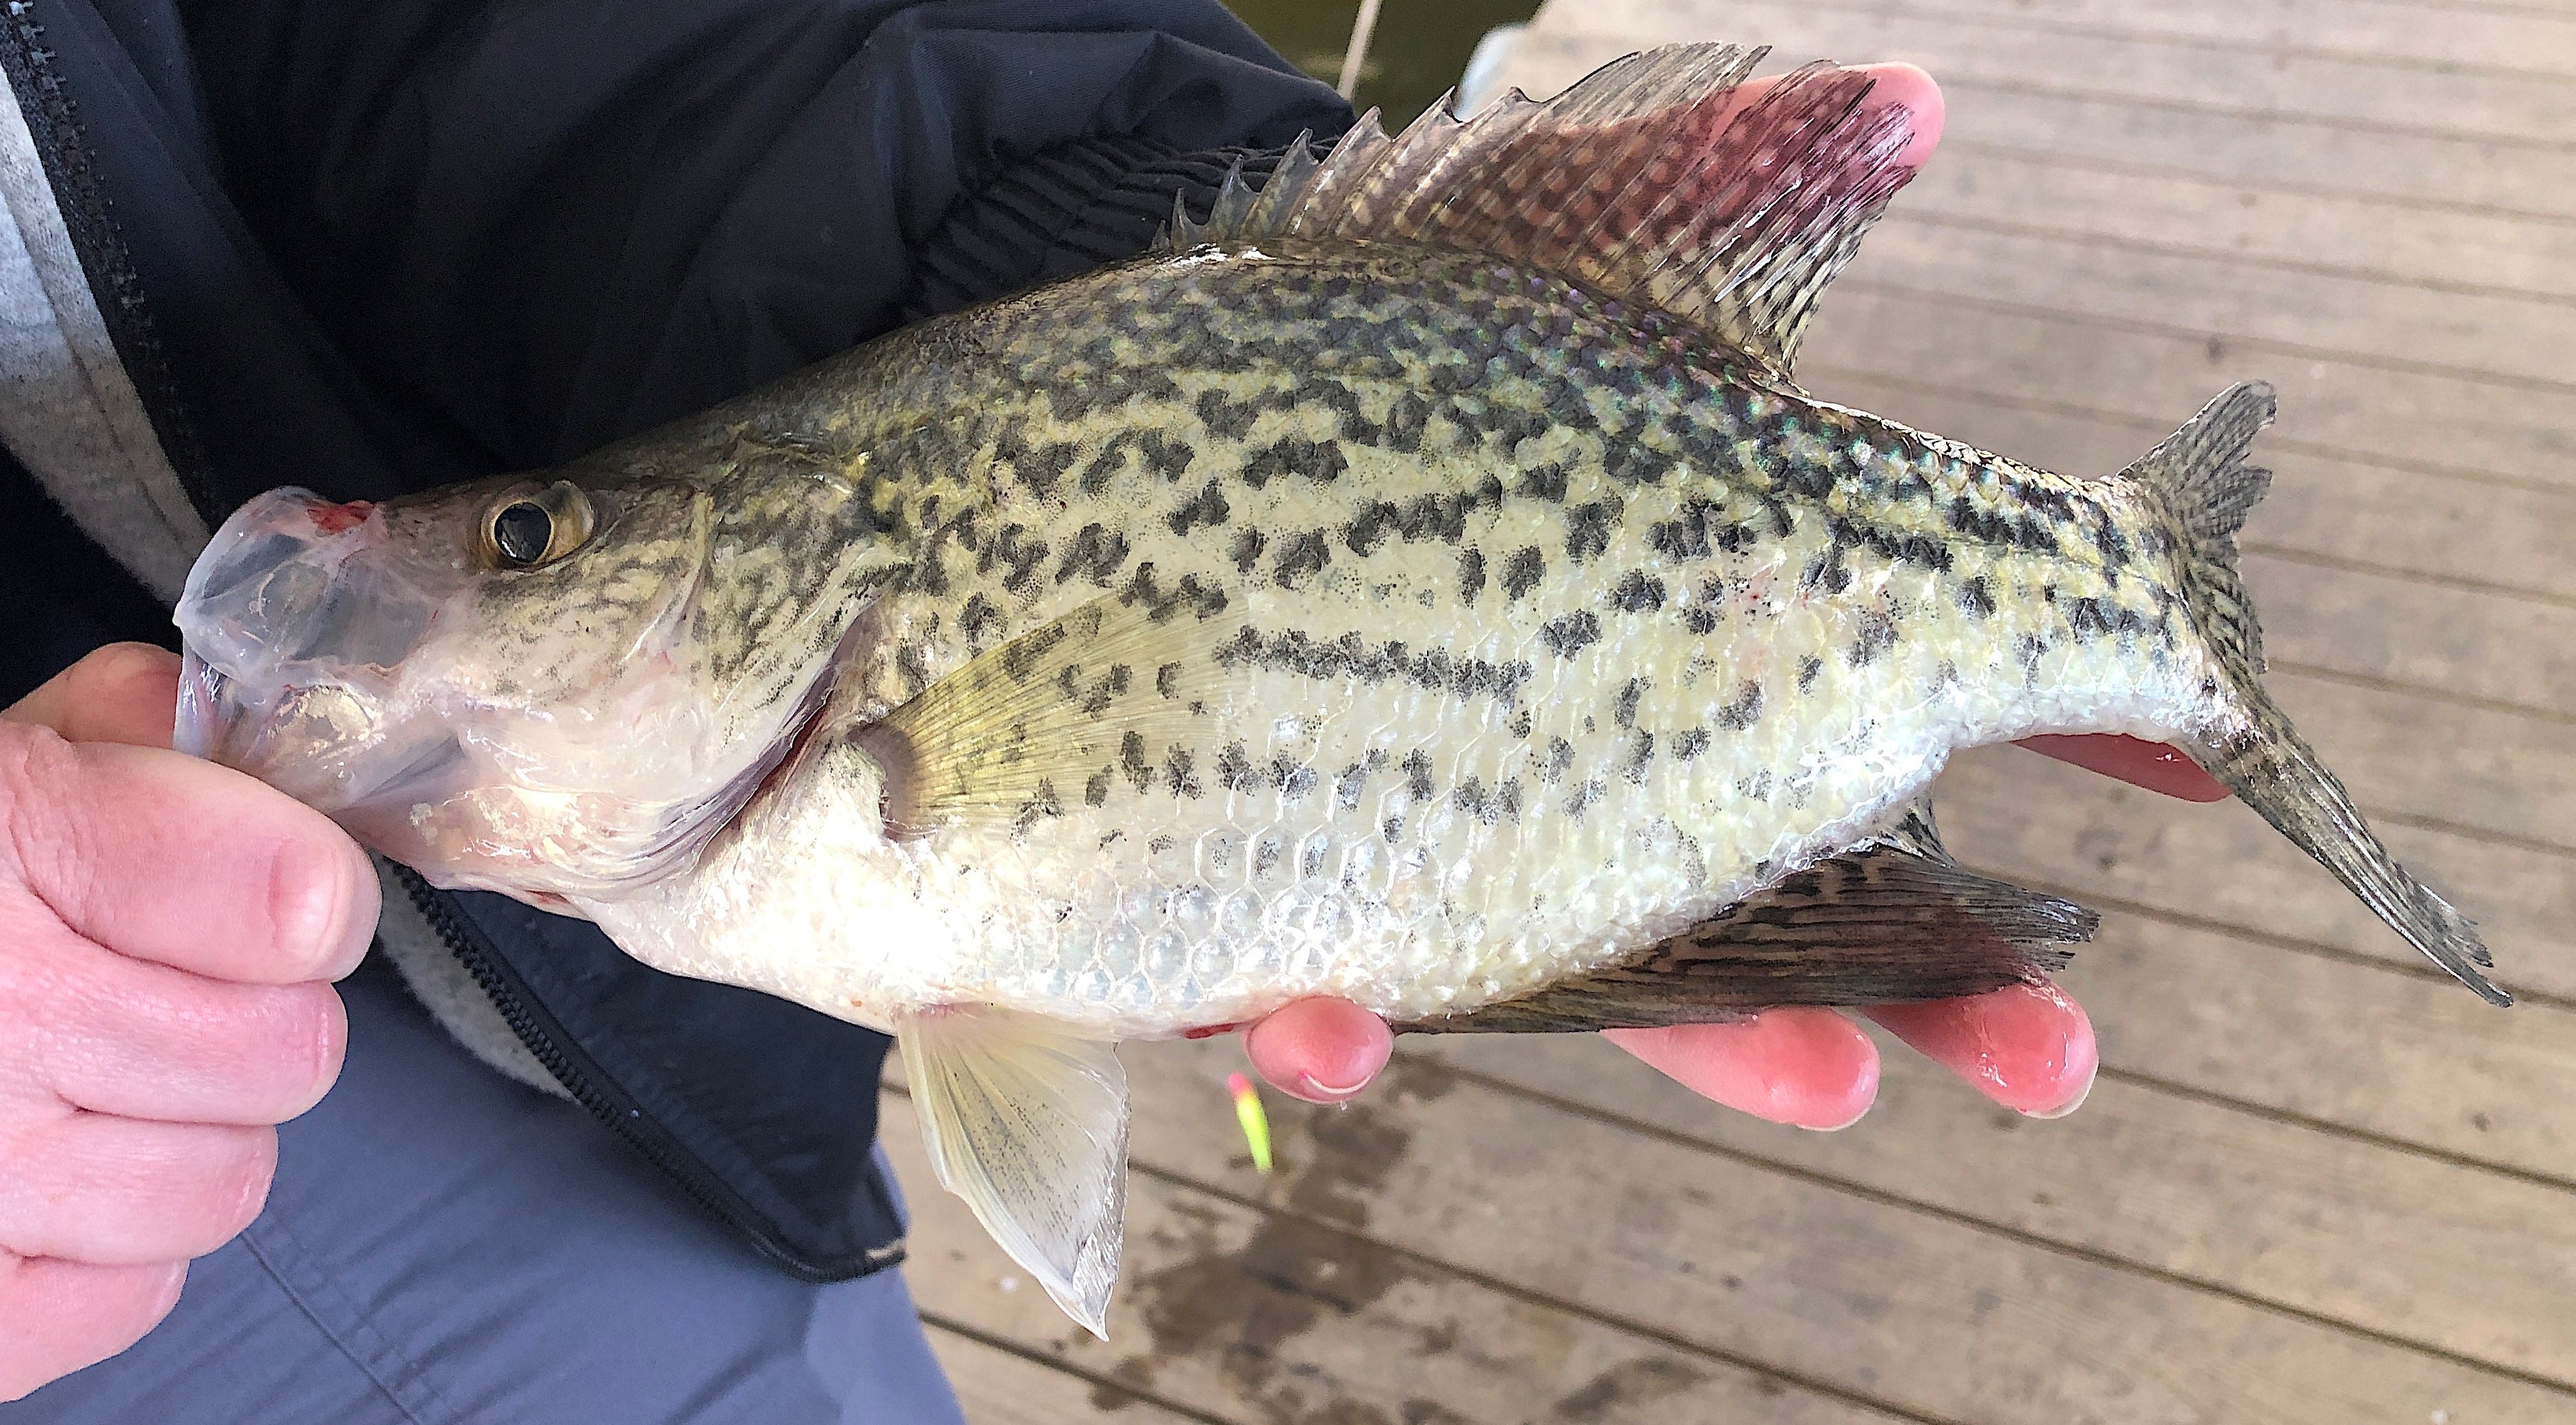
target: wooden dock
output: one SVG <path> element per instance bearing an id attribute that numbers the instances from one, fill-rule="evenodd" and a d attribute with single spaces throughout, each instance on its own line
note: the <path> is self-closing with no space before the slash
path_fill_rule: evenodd
<path id="1" fill-rule="evenodd" d="M 1880 1107 L 1851 1131 L 1813 1135 L 1724 1113 L 1592 1039 L 1412 1044 L 1363 1103 L 1331 1112 L 1272 1097 L 1283 1171 L 1252 1172 L 1222 1088 L 1232 1041 L 1130 1046 L 1138 1109 L 1126 1276 L 1105 1345 L 1074 1329 L 929 1179 L 907 1102 L 890 1091 L 885 1132 L 917 1212 L 910 1282 L 977 1423 L 1464 1425 L 1539 1422 L 2449 1425 L 2576 1421 L 2576 0 L 1926 0 L 1584 0 L 1549 5 L 1513 53 L 1511 80 L 1544 95 L 1623 51 L 1688 38 L 1770 42 L 1775 61 L 1910 59 L 1948 92 L 1948 139 L 1825 301 L 1799 370 L 1817 393 L 2064 471 L 2115 470 L 2236 378 L 2274 381 L 2283 417 L 2257 449 L 2280 477 L 2247 531 L 2247 572 L 2267 628 L 2274 690 L 2410 863 L 2480 919 L 2519 1007 L 2497 1012 L 2446 981 L 2243 807 L 2174 804 L 2005 747 L 1963 756 L 1943 784 L 1944 829 L 1965 860 L 2105 909 L 2103 933 L 2065 978 L 2096 1017 L 2105 1069 L 2089 1104 L 2061 1122 L 2021 1120 L 1892 1048 Z"/>

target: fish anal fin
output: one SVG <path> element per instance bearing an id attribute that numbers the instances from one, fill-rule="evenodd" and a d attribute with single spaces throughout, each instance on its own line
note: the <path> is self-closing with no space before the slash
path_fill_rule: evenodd
<path id="1" fill-rule="evenodd" d="M 2090 939 L 2099 916 L 2069 902 L 1967 872 L 1943 860 L 1880 843 L 1823 861 L 1614 967 L 1593 971 L 1465 1014 L 1412 1022 L 1399 1028 L 1428 1032 L 1553 1032 L 1730 1021 L 1783 1004 L 1851 1006 L 1961 997 L 2030 981 L 2067 963 L 2066 945 Z"/>
<path id="2" fill-rule="evenodd" d="M 1129 1103 L 1123 1070 L 1110 1043 L 1076 1037 L 1041 1017 L 975 1007 L 942 1007 L 907 1017 L 897 1026 L 907 1079 L 940 1184 L 964 1200 L 993 1237 L 1073 1319 L 1105 1339 L 1105 1311 L 1117 1274 L 1122 1237 Z"/>
<path id="3" fill-rule="evenodd" d="M 1143 792 L 1173 775 L 1164 765 L 1169 747 L 1197 742 L 1196 729 L 1217 711 L 1230 680 L 1219 660 L 1224 642 L 1243 628 L 1239 617 L 1114 595 L 1102 597 L 992 648 L 935 682 L 885 717 L 850 734 L 885 771 L 888 833 L 906 838 L 964 822 L 1021 829 L 1073 806 Z"/>
<path id="4" fill-rule="evenodd" d="M 1909 109 L 1872 93 L 1875 81 L 1866 71 L 1813 64 L 1781 79 L 1749 104 L 1738 93 L 1764 50 L 1699 43 L 1666 47 L 1613 61 L 1550 101 L 1508 97 L 1462 122 L 1440 104 L 1392 138 L 1370 120 L 1346 135 L 1320 167 L 1282 167 L 1258 204 L 1219 201 L 1219 218 L 1174 235 L 1175 242 L 1256 242 L 1280 237 L 1410 242 L 1507 258 L 1614 298 L 1652 305 L 1705 331 L 1765 368 L 1785 375 L 1815 300 L 1913 169 L 1902 161 L 1914 137 Z"/>

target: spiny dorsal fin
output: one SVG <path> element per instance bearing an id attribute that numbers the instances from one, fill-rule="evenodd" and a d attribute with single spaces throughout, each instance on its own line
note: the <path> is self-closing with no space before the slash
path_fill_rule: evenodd
<path id="1" fill-rule="evenodd" d="M 1680 45 L 1613 61 L 1551 101 L 1530 101 L 1515 91 L 1471 120 L 1453 119 L 1445 100 L 1391 139 L 1369 115 L 1320 164 L 1293 154 L 1255 200 L 1231 177 L 1207 225 L 1175 219 L 1175 246 L 1285 239 L 1402 241 L 1491 254 L 1576 282 L 1605 296 L 1650 304 L 1698 326 L 1770 369 L 1785 374 L 1816 297 L 1912 170 L 1897 163 L 1912 135 L 1905 107 L 1865 102 L 1874 83 L 1867 73 L 1817 63 L 1794 72 L 1747 105 L 1737 92 L 1765 51 L 1724 45 Z"/>

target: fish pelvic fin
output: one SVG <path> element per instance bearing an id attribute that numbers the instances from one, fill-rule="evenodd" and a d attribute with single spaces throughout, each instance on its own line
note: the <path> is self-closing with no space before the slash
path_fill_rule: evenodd
<path id="1" fill-rule="evenodd" d="M 1502 257 L 1618 300 L 1652 305 L 1706 332 L 1764 368 L 1785 377 L 1815 300 L 1914 169 L 1899 162 L 1915 131 L 1906 106 L 1875 98 L 1870 74 L 1819 62 L 1792 72 L 1748 105 L 1737 92 L 1767 51 L 1730 44 L 1672 45 L 1614 60 L 1551 100 L 1532 101 L 1515 90 L 1471 119 L 1454 118 L 1446 98 L 1397 135 L 1385 134 L 1374 109 L 1319 162 L 1298 143 L 1254 199 L 1239 172 L 1230 175 L 1206 224 L 1178 211 L 1162 245 L 1167 250 L 1288 238 L 1412 243 Z"/>
<path id="2" fill-rule="evenodd" d="M 978 1006 L 947 1006 L 907 1016 L 897 1026 L 906 1075 L 922 1125 L 926 1148 L 942 1186 L 963 1199 L 1000 1246 L 1035 1278 L 1070 1317 L 1105 1340 L 1106 1307 L 1115 1284 L 1122 1241 L 1129 1102 L 1125 1076 L 1111 1043 L 1076 1037 L 1051 1020 Z"/>
<path id="3" fill-rule="evenodd" d="M 2091 939 L 2099 916 L 2073 903 L 1961 870 L 1942 851 L 1927 818 L 1909 815 L 1880 840 L 1810 867 L 1620 965 L 1580 975 L 1473 1011 L 1398 1025 L 1416 1032 L 1554 1032 L 1728 1021 L 1781 1005 L 1856 1006 L 1961 997 L 2032 981 L 2067 964 L 2069 945 Z"/>
<path id="4" fill-rule="evenodd" d="M 2512 998 L 2481 971 L 2493 963 L 2470 920 L 2403 869 L 2374 834 L 2342 785 L 2262 688 L 2263 660 L 2258 622 L 2238 573 L 2236 535 L 2270 484 L 2270 472 L 2247 463 L 2248 446 L 2274 416 L 2275 394 L 2266 383 L 2246 383 L 2228 389 L 2147 455 L 2120 472 L 2160 509 L 2177 546 L 2176 566 L 2182 596 L 2198 631 L 2213 650 L 2237 716 L 2221 719 L 2185 748 L 2211 774 L 2333 874 L 2399 934 L 2480 996 L 2500 1006 Z"/>

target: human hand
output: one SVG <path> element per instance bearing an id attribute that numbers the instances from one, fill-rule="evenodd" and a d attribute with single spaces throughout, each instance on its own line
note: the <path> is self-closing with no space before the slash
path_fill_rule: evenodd
<path id="1" fill-rule="evenodd" d="M 0 1402 L 129 1347 L 175 1304 L 188 1263 L 242 1231 L 263 1206 L 276 1157 L 275 1125 L 310 1108 L 337 1076 L 346 1032 L 341 1002 L 328 982 L 354 969 L 372 937 L 380 891 L 363 852 L 323 816 L 244 776 L 169 750 L 179 662 L 160 649 L 127 644 L 99 650 L 0 715 L 0 1160 Z"/>

